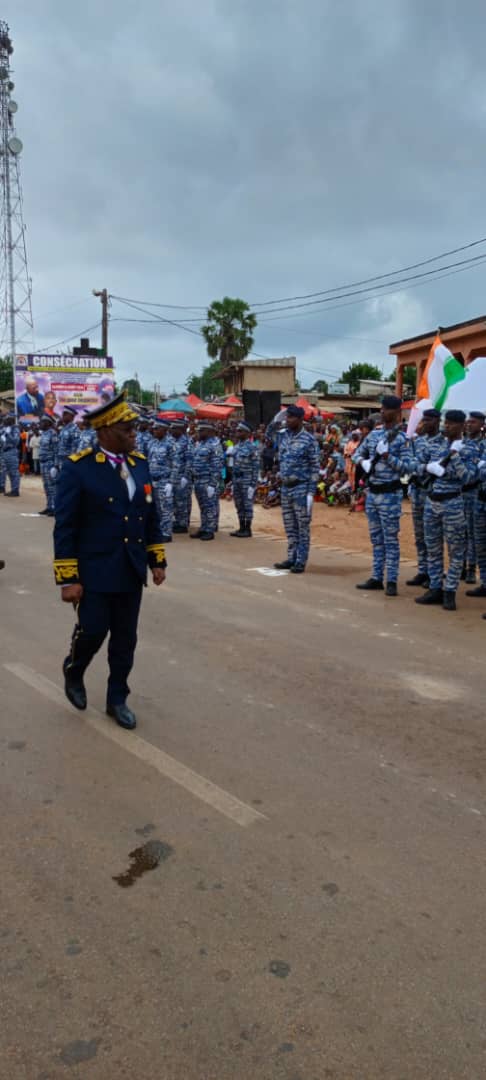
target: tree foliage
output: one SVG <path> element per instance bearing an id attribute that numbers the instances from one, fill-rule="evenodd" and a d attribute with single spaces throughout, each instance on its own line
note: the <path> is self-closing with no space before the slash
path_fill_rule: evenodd
<path id="1" fill-rule="evenodd" d="M 224 297 L 223 301 L 214 301 L 208 309 L 206 322 L 201 328 L 201 332 L 206 342 L 208 356 L 214 361 L 217 357 L 222 368 L 232 363 L 240 362 L 246 358 L 253 347 L 254 341 L 253 333 L 257 324 L 256 316 L 251 312 L 249 305 L 245 301 L 236 298 Z"/>
<path id="2" fill-rule="evenodd" d="M 187 393 L 203 398 L 214 396 L 221 396 L 224 392 L 224 384 L 222 379 L 215 379 L 214 377 L 221 369 L 219 358 L 203 368 L 200 376 L 194 373 L 189 376 L 186 382 Z"/>
<path id="3" fill-rule="evenodd" d="M 340 377 L 340 381 L 349 385 L 351 394 L 357 394 L 359 391 L 359 386 L 360 380 L 370 379 L 373 380 L 380 380 L 383 378 L 381 370 L 377 366 L 367 363 L 353 363 Z"/>
<path id="4" fill-rule="evenodd" d="M 323 396 L 327 395 L 328 391 L 328 385 L 327 381 L 323 379 L 320 379 L 315 382 L 311 388 L 311 392 L 316 392 Z"/>
<path id="5" fill-rule="evenodd" d="M 14 385 L 13 369 L 10 357 L 6 357 L 4 358 L 0 358 L 0 392 L 13 389 Z"/>

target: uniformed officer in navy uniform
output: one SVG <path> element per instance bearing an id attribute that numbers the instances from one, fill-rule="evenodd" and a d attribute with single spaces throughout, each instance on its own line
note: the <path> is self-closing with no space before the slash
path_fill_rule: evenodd
<path id="1" fill-rule="evenodd" d="M 133 663 L 142 590 L 147 578 L 147 566 L 151 568 L 154 584 L 161 585 L 165 578 L 166 561 L 146 458 L 135 447 L 137 416 L 121 394 L 89 414 L 89 421 L 98 438 L 98 446 L 73 453 L 64 464 L 57 489 L 54 541 L 55 552 L 54 569 L 57 584 L 61 586 L 63 600 L 77 607 L 78 621 L 73 634 L 71 650 L 63 665 L 66 696 L 77 709 L 86 709 L 87 701 L 83 678 L 85 670 L 109 633 L 108 655 L 109 669 L 106 710 L 122 728 L 134 729 L 137 719 L 126 703 L 129 690 L 127 679 Z"/>

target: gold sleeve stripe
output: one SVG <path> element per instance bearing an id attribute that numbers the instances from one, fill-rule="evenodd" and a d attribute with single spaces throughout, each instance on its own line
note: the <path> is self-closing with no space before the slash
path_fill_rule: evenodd
<path id="1" fill-rule="evenodd" d="M 152 553 L 155 555 L 157 564 L 162 564 L 165 560 L 165 547 L 161 544 L 155 544 L 146 547 L 147 553 Z"/>
<path id="2" fill-rule="evenodd" d="M 57 585 L 65 582 L 70 582 L 74 578 L 78 578 L 78 559 L 66 559 L 64 560 L 54 560 L 54 572 Z"/>

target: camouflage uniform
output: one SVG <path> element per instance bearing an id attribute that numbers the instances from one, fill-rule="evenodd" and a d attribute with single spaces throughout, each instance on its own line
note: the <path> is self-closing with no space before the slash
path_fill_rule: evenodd
<path id="1" fill-rule="evenodd" d="M 443 477 L 433 477 L 431 485 L 427 491 L 424 519 L 425 539 L 427 550 L 427 560 L 430 589 L 437 592 L 443 589 L 453 592 L 457 590 L 463 566 L 465 543 L 465 517 L 462 491 L 464 484 L 474 481 L 477 475 L 477 467 L 464 448 L 457 452 L 451 452 L 451 443 L 444 435 L 440 434 L 427 439 L 416 451 L 419 460 L 418 475 L 424 478 L 428 475 L 426 465 L 432 462 L 440 463 L 445 469 Z M 444 540 L 448 548 L 450 566 L 443 584 L 444 560 Z"/>
<path id="2" fill-rule="evenodd" d="M 372 576 L 375 581 L 383 581 L 384 572 L 386 567 L 387 584 L 396 583 L 398 578 L 400 557 L 399 536 L 403 494 L 400 477 L 406 470 L 407 441 L 405 435 L 399 426 L 389 429 L 381 428 L 375 429 L 368 434 L 353 455 L 353 461 L 357 464 L 363 465 L 363 461 L 371 461 L 371 470 L 368 474 L 368 485 L 366 497 L 366 510 L 373 553 L 373 565 Z M 380 455 L 377 450 L 378 444 L 383 441 L 388 443 L 389 450 L 387 455 Z"/>
<path id="3" fill-rule="evenodd" d="M 174 527 L 187 529 L 189 526 L 192 502 L 192 475 L 194 452 L 194 445 L 192 439 L 185 432 L 175 439 L 176 475 L 174 494 Z"/>
<path id="4" fill-rule="evenodd" d="M 3 454 L 3 487 L 5 488 L 7 478 L 10 479 L 11 493 L 18 495 L 20 488 L 19 454 L 20 430 L 13 419 L 10 425 L 7 421 L 7 425 L 1 430 L 0 439 L 2 444 Z"/>
<path id="5" fill-rule="evenodd" d="M 174 490 L 177 474 L 175 440 L 168 434 L 162 439 L 152 438 L 149 449 L 148 464 L 154 490 L 154 495 L 160 521 L 163 538 L 165 542 L 172 538 L 173 518 Z"/>
<path id="6" fill-rule="evenodd" d="M 214 534 L 218 529 L 219 519 L 219 490 L 224 459 L 224 453 L 219 439 L 214 435 L 205 440 L 201 440 L 195 445 L 193 463 L 194 488 L 201 515 L 201 532 L 210 534 Z M 212 494 L 207 490 L 211 488 Z"/>
<path id="7" fill-rule="evenodd" d="M 475 526 L 476 508 L 478 497 L 479 479 L 476 473 L 475 479 L 463 485 L 463 497 L 466 528 L 466 543 L 465 560 L 472 579 L 470 583 L 474 583 L 474 579 L 477 557 L 475 539 Z M 471 465 L 477 465 L 480 459 L 485 455 L 486 441 L 479 436 L 475 438 L 469 437 L 463 437 L 464 449 L 462 455 Z"/>
<path id="8" fill-rule="evenodd" d="M 43 485 L 46 497 L 46 508 L 48 512 L 52 514 L 55 509 L 55 505 L 58 471 L 58 434 L 54 427 L 50 426 L 48 429 L 41 432 L 39 451 L 39 460 Z M 56 470 L 56 475 L 51 475 L 51 471 Z"/>
<path id="9" fill-rule="evenodd" d="M 60 469 L 69 456 L 78 451 L 80 440 L 80 429 L 76 423 L 72 421 L 62 427 L 59 434 L 58 449 L 58 464 Z"/>
<path id="10" fill-rule="evenodd" d="M 235 444 L 233 463 L 233 497 L 241 528 L 245 522 L 250 526 L 253 516 L 254 495 L 258 479 L 260 458 L 259 449 L 249 438 Z"/>
<path id="11" fill-rule="evenodd" d="M 303 429 L 295 432 L 286 430 L 280 435 L 278 448 L 279 468 L 282 483 L 281 498 L 283 521 L 288 543 L 288 562 L 298 566 L 305 566 L 308 560 L 310 545 L 310 527 L 312 515 L 312 503 L 319 475 L 319 455 L 317 443 L 313 435 Z"/>

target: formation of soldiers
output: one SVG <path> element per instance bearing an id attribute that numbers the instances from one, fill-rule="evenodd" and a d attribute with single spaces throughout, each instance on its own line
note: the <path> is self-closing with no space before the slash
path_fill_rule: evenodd
<path id="1" fill-rule="evenodd" d="M 483 436 L 485 413 L 474 411 L 467 416 L 462 410 L 450 410 L 445 413 L 441 431 L 441 412 L 434 408 L 425 410 L 416 433 L 408 440 L 401 424 L 401 400 L 393 395 L 383 400 L 380 426 L 371 431 L 362 442 L 353 456 L 366 475 L 368 483 L 366 509 L 373 552 L 372 576 L 356 587 L 368 591 L 385 589 L 387 596 L 396 596 L 400 554 L 399 533 L 403 496 L 403 480 L 408 480 L 418 564 L 417 574 L 407 582 L 407 586 L 424 588 L 424 593 L 415 599 L 418 605 L 439 605 L 448 611 L 456 611 L 456 594 L 461 578 L 475 587 L 467 592 L 467 596 L 486 597 L 486 441 Z M 448 549 L 448 569 L 444 573 L 444 549 Z M 480 584 L 476 586 L 476 566 L 480 570 Z"/>
<path id="2" fill-rule="evenodd" d="M 441 413 L 435 409 L 425 410 L 415 436 L 407 439 L 401 416 L 401 400 L 392 394 L 384 398 L 379 421 L 370 422 L 352 459 L 365 479 L 367 515 L 373 554 L 372 574 L 356 588 L 368 591 L 384 590 L 387 597 L 397 596 L 400 558 L 399 532 L 404 492 L 408 485 L 417 555 L 417 572 L 406 585 L 425 589 L 415 600 L 419 605 L 440 605 L 449 612 L 455 610 L 457 589 L 462 578 L 472 587 L 466 594 L 486 598 L 486 460 L 485 413 L 474 411 L 467 416 L 459 410 L 446 411 L 441 427 Z M 171 542 L 174 534 L 188 534 L 194 494 L 200 511 L 200 526 L 190 537 L 204 541 L 213 540 L 219 528 L 219 510 L 225 463 L 224 445 L 212 420 L 202 420 L 188 432 L 188 421 L 156 415 L 139 419 L 136 441 L 138 451 L 146 456 L 164 544 Z M 287 557 L 274 565 L 298 575 L 304 572 L 309 557 L 311 520 L 320 467 L 319 444 L 300 407 L 291 404 L 267 430 L 277 450 L 283 520 L 287 539 Z M 39 462 L 46 499 L 45 516 L 55 516 L 56 491 L 62 465 L 70 456 L 96 444 L 96 433 L 83 419 L 80 424 L 74 409 L 65 407 L 60 420 L 45 413 L 40 422 Z M 232 537 L 251 538 L 255 495 L 260 475 L 260 449 L 247 422 L 239 421 L 232 436 L 232 491 L 239 524 Z M 0 426 L 0 491 L 15 497 L 20 489 L 19 454 L 20 433 L 13 414 L 3 417 Z M 444 574 L 444 548 L 448 548 L 448 569 Z"/>

